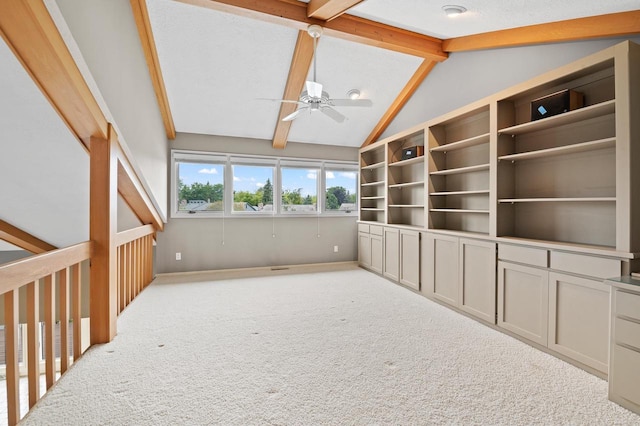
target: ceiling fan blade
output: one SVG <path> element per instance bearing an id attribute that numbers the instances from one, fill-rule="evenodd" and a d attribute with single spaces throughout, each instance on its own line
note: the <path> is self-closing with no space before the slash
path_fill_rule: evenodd
<path id="1" fill-rule="evenodd" d="M 306 89 L 309 96 L 313 98 L 321 98 L 322 96 L 322 91 L 323 87 L 321 83 L 318 83 L 314 81 L 306 81 Z"/>
<path id="2" fill-rule="evenodd" d="M 283 118 L 282 121 L 291 121 L 295 119 L 303 110 L 308 109 L 303 107 L 298 109 L 292 113 Z"/>
<path id="3" fill-rule="evenodd" d="M 284 103 L 292 103 L 300 105 L 306 105 L 306 103 L 296 100 L 275 99 L 265 98 L 257 98 L 257 100 L 261 100 L 277 102 Z"/>
<path id="4" fill-rule="evenodd" d="M 350 106 L 367 107 L 371 107 L 373 104 L 370 99 L 332 99 L 328 102 L 334 106 Z"/>
<path id="5" fill-rule="evenodd" d="M 336 110 L 329 106 L 323 106 L 320 111 L 334 120 L 339 123 L 341 123 L 345 121 L 346 117 Z"/>

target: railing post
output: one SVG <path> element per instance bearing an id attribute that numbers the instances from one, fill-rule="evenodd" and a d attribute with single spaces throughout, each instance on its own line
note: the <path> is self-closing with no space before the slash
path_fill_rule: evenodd
<path id="1" fill-rule="evenodd" d="M 110 125 L 108 140 L 91 137 L 90 151 L 90 238 L 94 244 L 94 250 L 91 257 L 90 278 L 90 326 L 91 344 L 107 343 L 115 337 L 116 333 L 117 305 L 117 272 L 115 235 L 117 231 L 117 156 L 116 152 L 117 135 Z"/>

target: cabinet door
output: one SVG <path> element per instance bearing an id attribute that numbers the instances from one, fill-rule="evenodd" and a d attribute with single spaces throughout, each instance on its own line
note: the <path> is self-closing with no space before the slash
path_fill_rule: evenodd
<path id="1" fill-rule="evenodd" d="M 358 237 L 358 261 L 360 266 L 367 268 L 371 268 L 371 251 L 370 234 L 362 232 L 359 232 Z"/>
<path id="2" fill-rule="evenodd" d="M 392 280 L 397 281 L 399 280 L 399 229 L 393 228 L 388 228 L 384 227 L 384 236 L 383 240 L 384 246 L 383 275 Z"/>
<path id="3" fill-rule="evenodd" d="M 499 261 L 498 266 L 498 325 L 536 343 L 547 346 L 548 321 L 548 277 L 549 273 L 545 270 Z"/>
<path id="4" fill-rule="evenodd" d="M 487 322 L 495 324 L 496 320 L 496 243 L 464 239 L 460 239 L 459 244 L 460 269 L 459 274 L 459 308 L 464 311 Z"/>
<path id="5" fill-rule="evenodd" d="M 458 306 L 458 238 L 454 237 L 432 234 L 428 233 L 426 239 L 426 272 L 424 276 L 426 289 L 425 293 L 429 296 L 455 306 Z"/>
<path id="6" fill-rule="evenodd" d="M 404 230 L 400 230 L 400 283 L 408 286 L 418 291 L 420 287 L 420 234 L 418 231 Z"/>
<path id="7" fill-rule="evenodd" d="M 370 234 L 370 248 L 371 260 L 370 267 L 372 271 L 382 274 L 383 264 L 383 237 L 380 235 Z"/>
<path id="8" fill-rule="evenodd" d="M 550 272 L 549 277 L 549 324 L 548 347 L 573 359 L 600 371 L 606 373 L 608 365 L 609 329 L 609 286 L 599 281 L 576 277 L 569 275 Z"/>

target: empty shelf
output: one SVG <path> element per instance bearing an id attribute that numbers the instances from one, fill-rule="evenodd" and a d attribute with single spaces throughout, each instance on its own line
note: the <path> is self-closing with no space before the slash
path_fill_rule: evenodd
<path id="1" fill-rule="evenodd" d="M 583 152 L 588 151 L 613 147 L 615 147 L 616 139 L 617 138 L 613 137 L 604 139 L 576 144 L 553 148 L 520 153 L 502 156 L 499 157 L 499 160 L 508 160 L 512 161 L 532 159 L 566 154 Z"/>
<path id="2" fill-rule="evenodd" d="M 371 186 L 375 186 L 382 185 L 386 182 L 382 181 L 376 181 L 378 182 L 362 183 L 361 185 L 362 187 Z"/>
<path id="3" fill-rule="evenodd" d="M 466 139 L 446 144 L 436 147 L 430 149 L 431 152 L 443 152 L 455 150 L 473 146 L 478 145 L 489 142 L 489 132 L 484 134 L 480 135 Z"/>
<path id="4" fill-rule="evenodd" d="M 389 164 L 390 167 L 399 166 L 403 166 L 420 163 L 424 161 L 424 156 L 418 156 L 416 157 L 404 160 L 394 162 Z"/>
<path id="5" fill-rule="evenodd" d="M 415 182 L 410 182 L 398 184 L 393 184 L 389 185 L 389 188 L 400 188 L 414 186 L 423 185 L 424 183 L 424 181 L 417 181 Z"/>
<path id="6" fill-rule="evenodd" d="M 431 196 L 437 196 L 458 195 L 471 195 L 484 194 L 488 194 L 491 192 L 488 190 L 471 190 L 467 191 L 453 191 L 435 192 L 428 194 Z"/>
<path id="7" fill-rule="evenodd" d="M 466 173 L 485 170 L 489 170 L 489 164 L 479 164 L 481 165 L 470 166 L 458 168 L 441 170 L 439 171 L 430 172 L 429 175 L 444 175 L 455 174 Z"/>
<path id="8" fill-rule="evenodd" d="M 384 161 L 376 163 L 370 165 L 361 167 L 362 170 L 367 170 L 379 168 L 384 167 L 385 163 Z"/>
<path id="9" fill-rule="evenodd" d="M 442 208 L 439 208 L 435 209 L 430 209 L 431 212 L 435 212 L 456 213 L 471 213 L 488 214 L 490 210 L 483 210 L 461 209 L 454 209 Z"/>
<path id="10" fill-rule="evenodd" d="M 559 198 L 526 198 L 504 199 L 500 199 L 498 203 L 522 203 L 545 202 L 615 202 L 617 198 L 613 197 L 577 197 L 563 198 L 557 197 Z"/>

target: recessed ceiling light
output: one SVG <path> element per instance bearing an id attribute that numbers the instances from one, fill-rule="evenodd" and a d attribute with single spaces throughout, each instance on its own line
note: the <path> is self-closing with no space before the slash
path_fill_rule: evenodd
<path id="1" fill-rule="evenodd" d="M 447 16 L 452 17 L 457 16 L 467 11 L 468 10 L 464 7 L 457 5 L 446 5 L 442 7 L 442 8 L 447 15 Z"/>
<path id="2" fill-rule="evenodd" d="M 350 99 L 358 99 L 360 96 L 360 91 L 357 89 L 352 89 L 347 92 L 347 97 Z"/>

